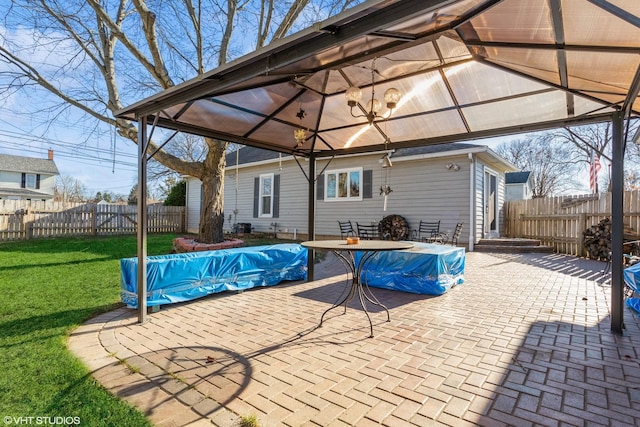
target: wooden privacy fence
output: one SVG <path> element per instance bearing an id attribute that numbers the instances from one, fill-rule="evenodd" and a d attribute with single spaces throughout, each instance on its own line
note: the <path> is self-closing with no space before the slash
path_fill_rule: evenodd
<path id="1" fill-rule="evenodd" d="M 530 238 L 540 240 L 542 244 L 553 247 L 556 252 L 579 256 L 586 255 L 583 243 L 583 234 L 584 230 L 604 219 L 611 217 L 611 193 L 601 193 L 592 195 L 574 196 L 565 196 L 514 201 L 506 202 L 504 207 L 505 229 L 505 236 L 512 238 Z M 629 191 L 624 193 L 624 202 L 623 206 L 625 235 L 625 240 L 640 240 L 640 191 Z"/>
<path id="2" fill-rule="evenodd" d="M 0 200 L 0 241 L 52 237 L 59 237 L 77 235 L 88 235 L 99 236 L 123 234 L 133 234 L 137 232 L 137 206 L 133 205 L 81 204 L 77 203 L 43 202 Z M 148 209 L 148 233 L 185 232 L 185 208 L 159 205 L 150 205 Z"/>

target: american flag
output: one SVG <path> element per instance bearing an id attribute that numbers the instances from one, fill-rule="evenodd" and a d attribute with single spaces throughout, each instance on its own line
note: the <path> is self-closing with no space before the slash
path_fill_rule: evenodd
<path id="1" fill-rule="evenodd" d="M 592 151 L 590 165 L 590 189 L 591 193 L 598 193 L 598 175 L 600 171 L 601 167 L 599 156 L 595 151 Z"/>

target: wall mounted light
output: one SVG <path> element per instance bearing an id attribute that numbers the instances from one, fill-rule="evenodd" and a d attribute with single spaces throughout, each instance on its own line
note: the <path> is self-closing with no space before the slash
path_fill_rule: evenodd
<path id="1" fill-rule="evenodd" d="M 449 163 L 444 167 L 448 170 L 458 171 L 460 170 L 460 166 L 457 164 L 453 163 Z"/>

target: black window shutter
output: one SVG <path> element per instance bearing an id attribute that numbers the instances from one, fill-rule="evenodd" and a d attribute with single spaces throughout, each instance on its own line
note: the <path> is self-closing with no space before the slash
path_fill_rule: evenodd
<path id="1" fill-rule="evenodd" d="M 261 178 L 257 177 L 254 180 L 254 190 L 253 211 L 253 216 L 254 218 L 258 218 L 259 214 L 259 193 L 260 179 Z"/>
<path id="2" fill-rule="evenodd" d="M 372 170 L 364 170 L 363 173 L 363 198 L 372 198 L 373 177 Z"/>
<path id="3" fill-rule="evenodd" d="M 322 174 L 317 178 L 316 185 L 316 199 L 319 200 L 324 200 L 324 192 L 325 180 L 325 176 L 326 175 Z"/>
<path id="4" fill-rule="evenodd" d="M 27 174 L 23 173 L 21 175 L 21 188 L 26 188 L 26 175 Z"/>
<path id="5" fill-rule="evenodd" d="M 280 182 L 280 175 L 278 174 L 279 175 L 274 175 L 273 188 L 273 212 L 272 217 L 274 218 L 278 218 L 279 216 L 279 212 Z"/>
<path id="6" fill-rule="evenodd" d="M 40 174 L 37 174 L 36 177 L 36 189 L 40 189 L 40 178 L 41 178 Z"/>

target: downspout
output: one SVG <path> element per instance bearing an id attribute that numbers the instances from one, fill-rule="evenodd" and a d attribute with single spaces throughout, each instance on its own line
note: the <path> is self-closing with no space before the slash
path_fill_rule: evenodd
<path id="1" fill-rule="evenodd" d="M 470 189 L 469 194 L 470 202 L 469 211 L 469 216 L 470 220 L 469 231 L 468 248 L 471 253 L 474 250 L 475 232 L 476 221 L 475 214 L 475 201 L 476 197 L 475 180 L 475 168 L 476 164 L 473 157 L 473 153 L 468 153 L 468 158 L 470 163 L 469 182 Z"/>

